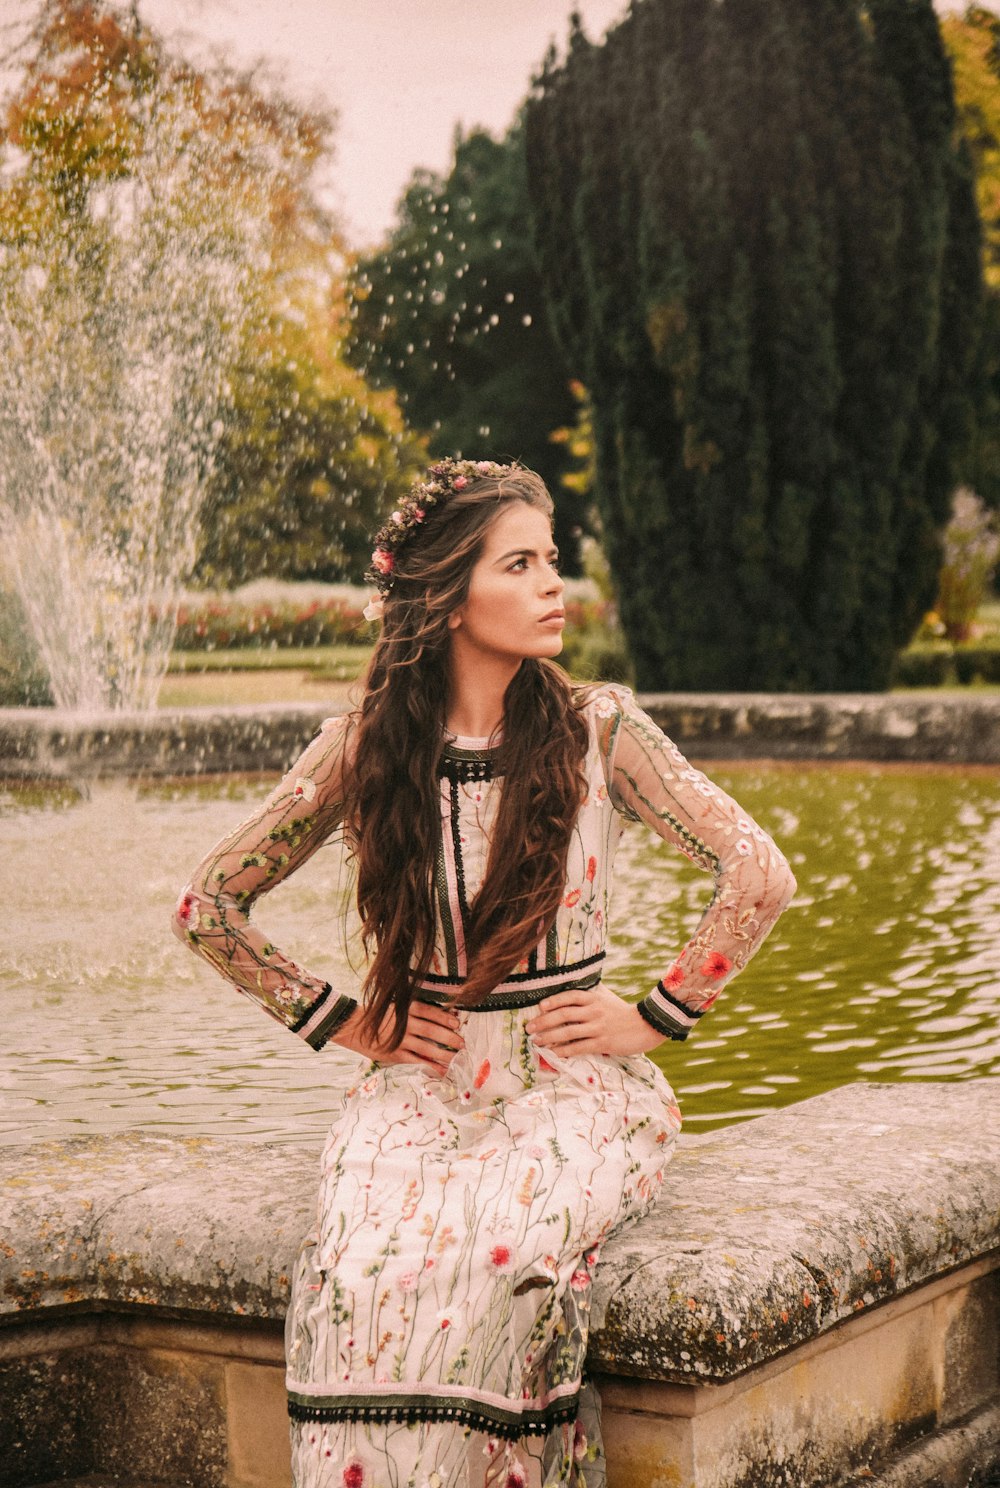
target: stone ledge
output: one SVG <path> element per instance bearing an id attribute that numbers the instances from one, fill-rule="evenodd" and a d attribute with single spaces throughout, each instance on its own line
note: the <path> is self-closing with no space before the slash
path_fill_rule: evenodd
<path id="1" fill-rule="evenodd" d="M 855 760 L 1000 764 L 1000 696 L 949 692 L 936 695 L 886 694 L 643 694 L 639 699 L 666 732 L 700 759 Z M 108 776 L 141 778 L 284 770 L 314 734 L 324 717 L 343 711 L 340 704 L 304 704 L 181 709 L 148 714 L 75 715 L 52 709 L 0 709 L 0 778 L 8 780 L 77 780 Z"/>
<path id="2" fill-rule="evenodd" d="M 603 1400 L 610 1488 L 974 1488 L 995 1488 L 1000 1456 L 1000 1176 L 997 1163 L 1000 1079 L 964 1083 L 850 1086 L 727 1130 L 682 1140 L 657 1210 L 606 1247 L 598 1272 L 590 1359 Z M 315 1153 L 282 1146 L 130 1134 L 0 1151 L 0 1488 L 73 1480 L 93 1488 L 291 1488 L 281 1340 L 291 1258 L 311 1221 L 318 1173 Z"/>
<path id="3" fill-rule="evenodd" d="M 702 758 L 763 758 L 801 760 L 856 760 L 1000 764 L 1000 695 L 948 693 L 932 694 L 643 694 L 639 700 L 674 741 Z"/>
<path id="4" fill-rule="evenodd" d="M 952 1083 L 850 1085 L 735 1127 L 681 1140 L 655 1211 L 604 1248 L 595 1288 L 590 1365 L 599 1372 L 654 1381 L 726 1383 L 886 1301 L 1000 1250 L 1000 1077 Z M 316 1156 L 291 1146 L 227 1139 L 162 1137 L 135 1132 L 0 1149 L 0 1197 L 7 1240 L 0 1250 L 0 1324 L 57 1317 L 62 1310 L 156 1310 L 176 1318 L 280 1319 L 286 1311 L 290 1271 L 299 1241 L 312 1225 L 318 1178 Z"/>

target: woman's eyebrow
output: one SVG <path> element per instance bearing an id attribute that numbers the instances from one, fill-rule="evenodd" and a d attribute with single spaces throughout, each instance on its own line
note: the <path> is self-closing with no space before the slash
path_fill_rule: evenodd
<path id="1" fill-rule="evenodd" d="M 531 548 L 520 548 L 522 549 L 512 550 L 498 558 L 495 562 L 503 562 L 515 557 L 535 557 L 539 556 L 539 551 Z M 554 546 L 547 551 L 547 558 L 558 557 L 558 549 Z"/>

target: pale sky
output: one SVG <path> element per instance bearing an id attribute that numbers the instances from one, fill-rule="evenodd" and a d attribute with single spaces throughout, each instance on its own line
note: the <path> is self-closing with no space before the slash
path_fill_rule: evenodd
<path id="1" fill-rule="evenodd" d="M 627 10 L 626 0 L 539 0 L 140 0 L 140 13 L 159 33 L 173 37 L 187 50 L 220 45 L 233 61 L 264 57 L 284 77 L 289 93 L 306 101 L 316 99 L 340 111 L 332 173 L 332 202 L 354 247 L 368 246 L 382 238 L 393 225 L 395 204 L 415 167 L 448 170 L 455 126 L 484 126 L 496 134 L 507 129 L 551 40 L 564 47 L 571 10 L 580 10 L 588 36 L 596 40 Z"/>

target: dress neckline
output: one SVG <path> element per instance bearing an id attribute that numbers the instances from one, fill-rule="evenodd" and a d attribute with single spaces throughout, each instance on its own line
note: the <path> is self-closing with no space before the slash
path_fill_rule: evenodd
<path id="1" fill-rule="evenodd" d="M 466 736 L 452 734 L 446 731 L 445 738 L 446 747 L 454 746 L 460 749 L 472 749 L 480 751 L 488 750 L 493 753 L 499 746 L 495 744 L 491 746 L 490 739 L 496 736 Z"/>
<path id="2" fill-rule="evenodd" d="M 455 784 L 464 784 L 492 780 L 498 774 L 500 749 L 498 744 L 490 745 L 487 738 L 447 734 L 444 740 L 441 758 L 441 773 Z"/>

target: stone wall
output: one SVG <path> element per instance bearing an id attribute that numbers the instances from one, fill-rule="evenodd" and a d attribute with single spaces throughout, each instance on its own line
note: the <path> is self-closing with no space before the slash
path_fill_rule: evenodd
<path id="1" fill-rule="evenodd" d="M 851 1086 L 715 1133 L 682 1139 L 654 1213 L 606 1246 L 596 1282 L 590 1363 L 602 1386 L 611 1488 L 987 1488 L 1000 1465 L 1000 1080 Z M 0 1149 L 0 1488 L 101 1474 L 195 1488 L 287 1488 L 289 1480 L 281 1360 L 281 1328 L 293 1255 L 313 1216 L 316 1158 L 291 1146 L 134 1134 Z"/>
<path id="2" fill-rule="evenodd" d="M 840 695 L 654 694 L 639 698 L 657 721 L 685 750 L 700 759 L 770 758 L 800 760 L 860 760 L 1000 764 L 1000 695 L 943 693 L 937 694 Z M 337 705 L 302 704 L 266 707 L 196 708 L 141 715 L 82 717 L 49 709 L 0 709 L 0 779 L 76 780 L 98 776 L 157 777 L 237 771 L 277 771 L 287 767 Z"/>

